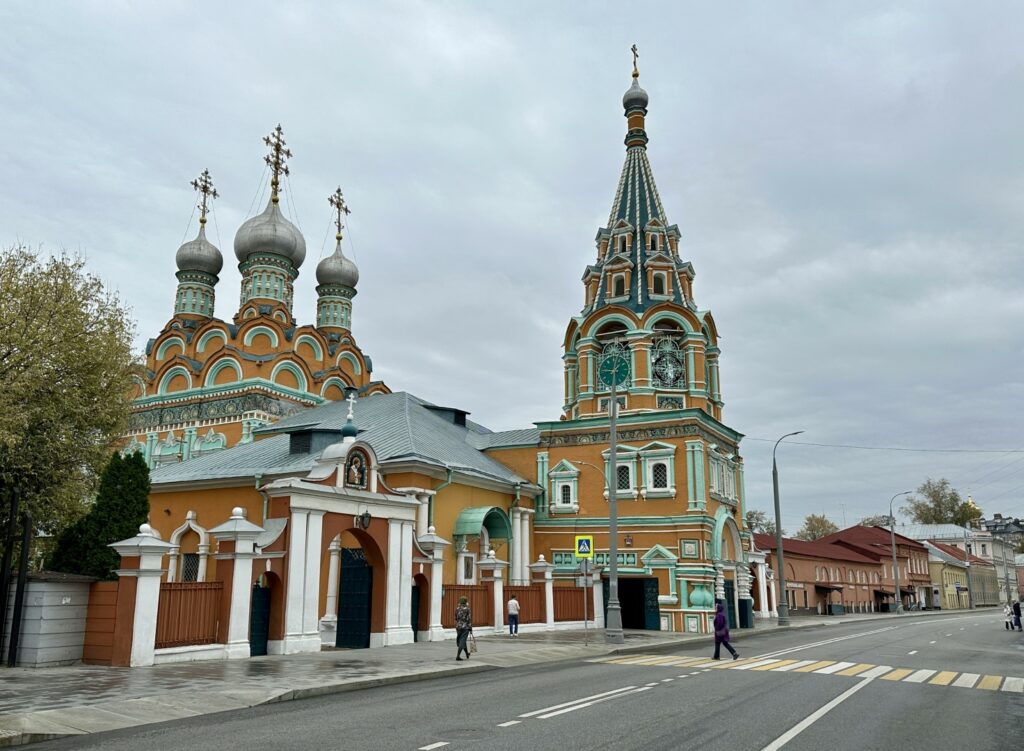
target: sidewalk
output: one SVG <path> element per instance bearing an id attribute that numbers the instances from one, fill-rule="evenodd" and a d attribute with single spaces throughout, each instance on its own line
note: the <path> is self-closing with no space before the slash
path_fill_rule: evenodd
<path id="1" fill-rule="evenodd" d="M 243 660 L 167 664 L 144 668 L 112 668 L 86 665 L 43 669 L 0 669 L 0 748 L 66 736 L 98 732 L 383 685 L 534 664 L 607 655 L 671 650 L 691 642 L 709 642 L 710 636 L 627 630 L 624 646 L 605 645 L 603 631 L 526 632 L 514 640 L 504 636 L 478 636 L 480 650 L 470 661 L 454 661 L 454 642 L 431 642 L 368 650 L 329 650 L 314 654 L 260 657 Z M 789 630 L 842 624 L 862 620 L 893 619 L 889 614 L 867 614 L 835 617 L 795 617 Z M 783 631 L 773 622 L 758 622 L 754 630 L 734 630 L 739 644 L 748 636 Z M 954 614 L 961 611 L 930 611 L 907 614 L 901 618 Z"/>

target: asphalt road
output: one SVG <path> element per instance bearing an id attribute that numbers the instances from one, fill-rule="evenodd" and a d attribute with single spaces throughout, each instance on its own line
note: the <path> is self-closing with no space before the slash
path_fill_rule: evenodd
<path id="1" fill-rule="evenodd" d="M 605 749 L 654 751 L 695 747 L 702 751 L 834 749 L 961 749 L 973 751 L 1019 748 L 1024 744 L 1024 679 L 1024 648 L 1024 635 L 1003 630 L 1001 615 L 986 613 L 868 621 L 794 632 L 737 635 L 741 661 L 705 664 L 709 648 L 587 662 L 567 662 L 379 688 L 40 744 L 38 749 L 306 749 L 455 751 L 459 749 Z"/>

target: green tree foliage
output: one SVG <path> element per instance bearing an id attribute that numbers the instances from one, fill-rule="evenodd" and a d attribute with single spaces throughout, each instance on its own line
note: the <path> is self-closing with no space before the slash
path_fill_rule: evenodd
<path id="1" fill-rule="evenodd" d="M 746 512 L 745 517 L 745 523 L 748 530 L 755 533 L 759 533 L 775 535 L 776 531 L 776 526 L 774 521 L 770 519 L 765 512 L 751 509 Z"/>
<path id="2" fill-rule="evenodd" d="M 17 484 L 22 490 L 22 508 L 31 511 L 38 529 L 54 535 L 83 514 L 114 441 L 127 426 L 133 365 L 131 346 L 135 327 L 124 304 L 95 277 L 85 272 L 83 260 L 64 254 L 48 257 L 21 246 L 0 251 L 0 456 L 0 488 Z M 6 499 L 0 499 L 0 518 L 6 512 Z"/>
<path id="3" fill-rule="evenodd" d="M 811 514 L 805 517 L 804 526 L 794 535 L 798 539 L 812 541 L 839 531 L 838 526 L 833 523 L 824 515 Z"/>
<path id="4" fill-rule="evenodd" d="M 934 480 L 929 477 L 908 499 L 908 503 L 901 510 L 919 524 L 942 524 L 947 523 L 966 526 L 982 516 L 982 511 L 971 499 L 963 500 L 958 491 L 952 487 L 947 479 Z"/>
<path id="5" fill-rule="evenodd" d="M 117 578 L 112 572 L 119 567 L 119 555 L 108 544 L 133 537 L 138 533 L 139 526 L 148 520 L 150 483 L 148 468 L 141 453 L 136 452 L 126 456 L 114 452 L 103 472 L 96 500 L 86 515 L 67 528 L 58 540 L 55 551 L 48 567 L 53 570 L 111 579 Z"/>
<path id="6" fill-rule="evenodd" d="M 894 519 L 887 514 L 877 515 L 863 518 L 859 523 L 864 526 L 871 526 L 890 527 Z"/>

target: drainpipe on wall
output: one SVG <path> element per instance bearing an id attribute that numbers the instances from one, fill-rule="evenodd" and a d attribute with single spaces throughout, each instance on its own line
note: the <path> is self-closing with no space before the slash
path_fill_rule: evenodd
<path id="1" fill-rule="evenodd" d="M 266 493 L 260 489 L 261 485 L 262 475 L 257 473 L 254 477 L 255 488 L 261 497 L 262 499 L 262 503 L 261 526 L 265 526 L 265 524 L 269 510 L 269 499 Z"/>
<path id="2" fill-rule="evenodd" d="M 434 501 L 440 491 L 448 486 L 452 483 L 454 472 L 454 470 L 446 465 L 447 477 L 445 481 L 434 489 L 434 494 L 430 496 L 428 503 L 428 526 L 434 526 Z"/>

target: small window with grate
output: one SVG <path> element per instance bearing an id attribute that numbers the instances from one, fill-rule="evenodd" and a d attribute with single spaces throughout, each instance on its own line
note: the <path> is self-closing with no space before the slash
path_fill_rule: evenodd
<path id="1" fill-rule="evenodd" d="M 181 581 L 186 582 L 194 582 L 198 581 L 200 557 L 198 553 L 186 553 L 182 555 L 182 570 Z"/>
<path id="2" fill-rule="evenodd" d="M 571 485 L 567 484 L 563 484 L 560 488 L 560 500 L 563 505 L 571 505 L 572 501 L 572 490 Z"/>
<path id="3" fill-rule="evenodd" d="M 652 487 L 658 489 L 668 489 L 668 469 L 665 463 L 658 462 L 653 465 L 651 481 Z"/>
<path id="4" fill-rule="evenodd" d="M 617 473 L 617 490 L 631 490 L 631 473 L 629 465 L 620 465 L 616 467 Z"/>

